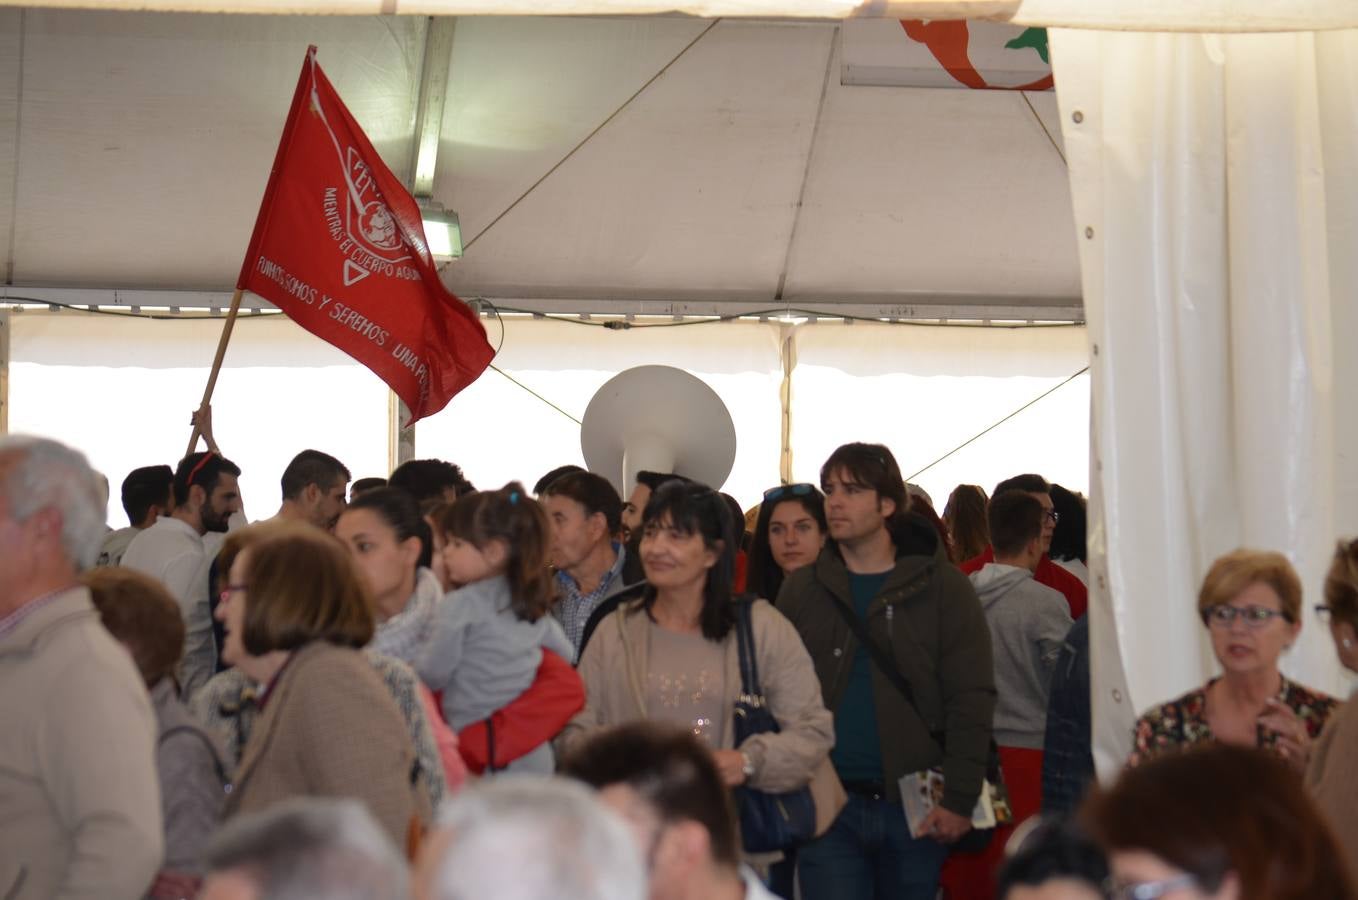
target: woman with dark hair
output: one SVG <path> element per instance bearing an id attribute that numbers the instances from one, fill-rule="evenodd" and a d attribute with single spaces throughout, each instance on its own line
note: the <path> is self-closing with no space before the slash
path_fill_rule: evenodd
<path id="1" fill-rule="evenodd" d="M 755 600 L 751 611 L 755 655 L 762 687 L 781 732 L 754 735 L 736 747 L 733 717 L 741 682 L 737 641 L 737 609 L 732 596 L 734 537 L 729 510 L 715 490 L 694 483 L 669 483 L 654 491 L 642 515 L 640 555 L 649 584 L 641 598 L 623 605 L 604 620 L 583 653 L 579 669 L 587 690 L 587 706 L 571 721 L 560 741 L 565 750 L 597 728 L 644 719 L 676 723 L 705 741 L 728 787 L 748 784 L 758 790 L 782 793 L 806 786 L 834 743 L 833 719 L 822 703 L 818 682 L 809 655 L 791 624 L 767 602 Z"/>
<path id="2" fill-rule="evenodd" d="M 824 509 L 824 496 L 816 486 L 808 483 L 775 486 L 764 492 L 751 544 L 747 582 L 747 591 L 775 603 L 785 575 L 814 562 L 824 546 L 828 532 Z"/>
<path id="3" fill-rule="evenodd" d="M 335 528 L 335 535 L 351 553 L 372 594 L 377 625 L 371 649 L 413 665 L 432 631 L 435 610 L 444 593 L 435 574 L 421 562 L 429 542 L 429 530 L 416 503 L 408 493 L 396 488 L 383 487 L 366 492 L 351 503 L 340 516 Z"/>
<path id="4" fill-rule="evenodd" d="M 1351 697 L 1335 714 L 1316 743 L 1306 775 L 1307 785 L 1322 811 L 1327 816 L 1346 855 L 1352 872 L 1358 877 L 1358 768 L 1354 765 L 1358 756 L 1358 708 Z M 1358 540 L 1342 541 L 1337 548 L 1324 585 L 1324 603 L 1316 608 L 1318 615 L 1327 623 L 1341 664 L 1351 672 L 1358 673 Z"/>
<path id="5" fill-rule="evenodd" d="M 427 694 L 410 665 L 375 651 L 369 645 L 364 653 L 401 713 L 415 750 L 422 784 L 427 793 L 431 810 L 439 808 L 446 791 L 460 785 L 466 773 L 457 754 L 456 735 L 442 733 L 435 703 Z M 262 711 L 262 697 L 265 686 L 255 678 L 253 665 L 239 663 L 248 656 L 239 641 L 223 646 L 223 661 L 232 667 L 216 674 L 191 699 L 192 712 L 218 737 L 227 754 L 228 768 L 233 771 L 243 754 Z M 215 566 L 221 574 L 214 591 L 223 599 L 230 596 L 230 573 L 235 559 L 273 533 L 266 525 L 238 530 L 226 537 Z"/>
<path id="6" fill-rule="evenodd" d="M 332 536 L 309 526 L 273 523 L 256 526 L 259 538 L 235 555 L 217 614 L 226 626 L 225 650 L 238 668 L 263 687 L 260 712 L 245 747 L 226 808 L 226 816 L 260 810 L 296 796 L 347 796 L 363 802 L 398 848 L 407 846 L 413 826 L 429 818 L 431 811 L 420 781 L 420 769 L 405 720 L 380 677 L 360 650 L 371 640 L 375 626 L 371 596 L 349 555 Z"/>
<path id="7" fill-rule="evenodd" d="M 1018 829 L 1004 849 L 1007 857 L 998 879 L 997 900 L 1106 900 L 1104 888 L 1108 875 L 1107 859 L 1101 848 L 1071 822 L 1058 818 L 1047 819 L 1033 818 Z"/>
<path id="8" fill-rule="evenodd" d="M 1053 530 L 1049 558 L 1077 577 L 1087 586 L 1089 578 L 1087 563 L 1087 516 L 1084 498 L 1057 484 L 1051 484 L 1050 495 L 1054 511 L 1058 517 Z"/>
<path id="9" fill-rule="evenodd" d="M 1139 768 L 1125 770 L 1111 790 L 1093 793 L 1080 814 L 1109 856 L 1113 875 L 1109 897 L 1210 900 L 1353 900 L 1355 890 L 1336 841 L 1293 771 L 1282 760 L 1257 750 L 1214 743 L 1158 759 Z"/>
<path id="10" fill-rule="evenodd" d="M 988 496 L 981 486 L 964 484 L 956 487 L 946 503 L 942 518 L 951 538 L 951 555 L 953 563 L 958 564 L 982 555 L 990 545 L 990 539 L 987 521 Z"/>
<path id="11" fill-rule="evenodd" d="M 377 627 L 367 650 L 413 666 L 432 637 L 436 611 L 444 595 L 442 583 L 429 567 L 430 528 L 412 497 L 400 488 L 381 487 L 366 492 L 349 505 L 336 523 L 335 534 L 350 552 L 373 595 Z M 442 719 L 431 691 L 421 683 L 417 685 L 419 698 L 436 743 L 448 788 L 458 789 L 466 778 L 466 768 L 459 752 L 457 736 Z"/>

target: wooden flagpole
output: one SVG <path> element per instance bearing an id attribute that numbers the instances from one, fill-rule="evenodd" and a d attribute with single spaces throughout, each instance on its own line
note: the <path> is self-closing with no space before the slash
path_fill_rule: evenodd
<path id="1" fill-rule="evenodd" d="M 244 290 L 238 287 L 234 292 L 229 310 L 218 345 L 215 357 L 205 389 L 201 403 L 195 418 L 190 440 L 184 457 L 194 452 L 201 434 L 200 424 L 209 406 L 217 379 L 239 310 Z M 215 446 L 209 448 L 215 450 Z"/>

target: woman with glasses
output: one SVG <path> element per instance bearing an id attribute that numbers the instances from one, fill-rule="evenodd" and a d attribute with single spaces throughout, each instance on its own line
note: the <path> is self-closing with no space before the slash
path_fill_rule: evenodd
<path id="1" fill-rule="evenodd" d="M 808 483 L 775 486 L 764 493 L 750 551 L 746 585 L 748 591 L 759 597 L 775 602 L 785 576 L 814 562 L 826 542 L 827 526 L 824 510 L 824 496 L 816 486 Z"/>
<path id="2" fill-rule="evenodd" d="M 351 797 L 363 803 L 398 848 L 406 848 L 416 828 L 431 815 L 423 783 L 429 774 L 419 764 L 406 722 L 382 679 L 361 650 L 372 638 L 375 626 L 372 597 L 352 560 L 338 540 L 314 527 L 271 522 L 251 528 L 259 536 L 235 556 L 217 613 L 226 629 L 224 652 L 249 679 L 260 686 L 258 712 L 243 750 L 224 815 L 254 812 L 299 796 Z"/>
<path id="3" fill-rule="evenodd" d="M 1138 768 L 1125 770 L 1112 788 L 1094 792 L 1081 810 L 1081 820 L 1108 855 L 1112 875 L 1106 884 L 1106 897 L 1115 900 L 1353 900 L 1354 886 L 1332 834 L 1290 767 L 1271 753 L 1216 743 L 1156 759 Z"/>
<path id="4" fill-rule="evenodd" d="M 1358 713 L 1352 700 L 1334 715 L 1314 747 L 1306 775 L 1306 783 L 1321 809 L 1326 815 L 1347 857 L 1352 872 L 1358 873 L 1358 765 Z M 1328 624 L 1340 662 L 1349 671 L 1358 673 L 1358 540 L 1342 542 L 1337 549 L 1324 586 L 1325 603 L 1316 608 L 1321 619 Z"/>
<path id="5" fill-rule="evenodd" d="M 1184 696 L 1146 712 L 1137 722 L 1130 767 L 1169 751 L 1209 741 L 1260 748 L 1281 756 L 1299 771 L 1306 768 L 1312 741 L 1318 736 L 1339 701 L 1286 679 L 1279 670 L 1279 656 L 1293 645 L 1301 629 L 1301 583 L 1291 564 L 1280 553 L 1238 550 L 1219 558 L 1208 572 L 1198 598 L 1198 612 L 1208 632 L 1223 675 Z"/>
<path id="6" fill-rule="evenodd" d="M 241 641 L 232 641 L 223 645 L 222 659 L 230 668 L 218 673 L 191 698 L 190 705 L 193 713 L 221 742 L 230 772 L 234 772 L 262 712 L 264 687 L 256 677 L 252 663 Z M 375 651 L 370 644 L 365 651 L 365 656 L 382 681 L 401 714 L 415 750 L 420 782 L 426 791 L 431 809 L 438 809 L 448 791 L 459 786 L 465 773 L 461 766 L 450 773 L 441 753 L 439 736 L 430 717 L 438 712 L 423 701 L 422 686 L 413 670 L 400 660 Z M 273 532 L 266 524 L 233 531 L 225 541 L 217 559 L 218 580 L 215 588 L 219 599 L 217 619 L 226 620 L 220 608 L 232 599 L 230 572 L 236 558 L 268 537 Z M 379 614 L 374 604 L 374 622 Z"/>

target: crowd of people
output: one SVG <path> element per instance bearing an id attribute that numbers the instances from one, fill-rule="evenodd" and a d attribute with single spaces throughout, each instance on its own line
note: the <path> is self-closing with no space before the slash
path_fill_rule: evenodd
<path id="1" fill-rule="evenodd" d="M 134 470 L 120 486 L 128 527 L 106 526 L 107 484 L 79 451 L 47 438 L 0 437 L 0 898 L 464 898 L 641 900 L 824 898 L 1337 900 L 1358 896 L 1358 716 L 1343 702 L 1283 676 L 1279 661 L 1303 627 L 1302 583 L 1284 554 L 1238 549 L 1210 566 L 1195 607 L 1222 674 L 1140 716 L 1122 774 L 1096 785 L 1091 740 L 1084 498 L 1033 474 L 953 491 L 940 514 L 882 444 L 846 443 L 823 462 L 818 483 L 775 484 L 754 509 L 677 473 L 641 472 L 624 498 L 607 478 L 571 465 L 493 490 L 477 490 L 451 462 L 409 461 L 385 478 L 356 479 L 334 455 L 305 449 L 282 471 L 277 515 L 246 524 L 236 465 L 215 449 Z M 1343 666 L 1358 672 L 1358 540 L 1339 544 L 1317 609 Z"/>

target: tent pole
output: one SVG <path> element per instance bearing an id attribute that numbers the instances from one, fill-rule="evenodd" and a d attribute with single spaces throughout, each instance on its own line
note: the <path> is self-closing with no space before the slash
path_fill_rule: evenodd
<path id="1" fill-rule="evenodd" d="M 234 292 L 201 403 L 195 418 L 190 440 L 184 456 L 188 456 L 194 452 L 201 434 L 200 423 L 208 410 L 217 379 L 241 304 L 243 293 L 243 288 L 237 288 Z M 215 447 L 209 447 L 215 451 Z"/>
<path id="2" fill-rule="evenodd" d="M 11 314 L 7 312 L 0 312 L 0 435 L 9 433 L 9 409 L 10 405 L 9 390 L 9 379 Z"/>

